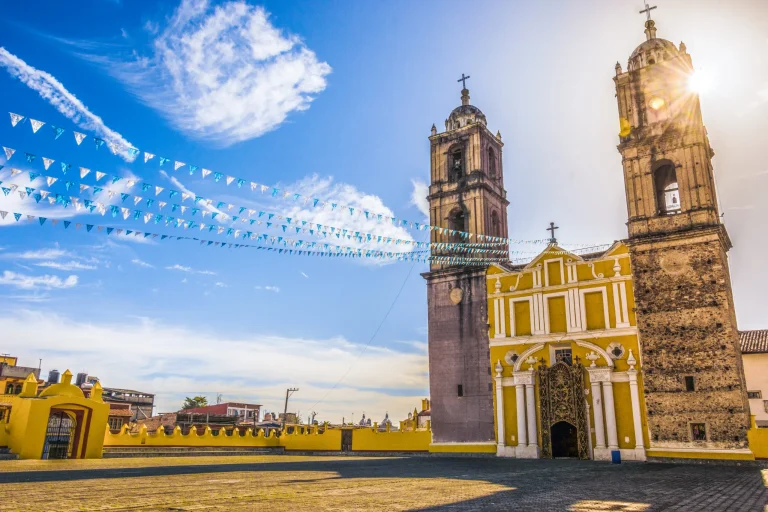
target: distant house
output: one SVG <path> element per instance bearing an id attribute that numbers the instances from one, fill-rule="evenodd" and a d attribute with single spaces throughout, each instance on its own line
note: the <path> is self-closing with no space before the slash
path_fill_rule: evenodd
<path id="1" fill-rule="evenodd" d="M 154 405 L 154 394 L 128 389 L 114 388 L 104 387 L 102 397 L 105 402 L 110 404 L 110 408 L 114 404 L 129 404 L 132 413 L 129 421 L 136 421 L 152 417 Z"/>
<path id="2" fill-rule="evenodd" d="M 768 428 L 768 330 L 739 331 L 740 342 L 745 378 L 747 386 L 747 397 L 749 401 L 751 414 L 755 416 L 755 420 L 757 428 Z"/>
<path id="3" fill-rule="evenodd" d="M 0 356 L 0 390 L 0 394 L 17 395 L 21 392 L 23 382 L 30 373 L 39 381 L 40 368 L 17 366 L 17 357 L 11 356 Z"/>
<path id="4" fill-rule="evenodd" d="M 251 425 L 258 422 L 262 405 L 233 402 L 226 402 L 218 404 L 186 409 L 178 412 L 181 414 L 195 415 L 226 416 L 236 418 L 236 423 L 242 425 Z"/>

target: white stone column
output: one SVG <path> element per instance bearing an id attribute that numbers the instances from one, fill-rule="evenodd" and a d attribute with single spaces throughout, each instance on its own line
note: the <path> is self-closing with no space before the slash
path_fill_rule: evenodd
<path id="1" fill-rule="evenodd" d="M 609 380 L 602 382 L 603 388 L 603 396 L 605 408 L 606 425 L 608 444 L 608 449 L 612 451 L 619 449 L 618 442 L 616 420 L 612 382 Z"/>
<path id="2" fill-rule="evenodd" d="M 533 382 L 525 385 L 526 394 L 527 414 L 528 446 L 530 448 L 537 450 L 538 435 L 537 432 L 537 418 L 535 402 L 535 391 Z"/>
<path id="3" fill-rule="evenodd" d="M 495 368 L 496 372 L 495 378 L 496 394 L 496 412 L 497 434 L 497 455 L 504 455 L 505 439 L 505 416 L 502 381 L 502 374 L 503 368 L 500 362 L 498 360 Z"/>
<path id="4" fill-rule="evenodd" d="M 524 383 L 515 381 L 516 395 L 517 431 L 518 448 L 526 445 L 527 442 L 525 407 L 525 396 Z"/>
<path id="5" fill-rule="evenodd" d="M 627 362 L 631 365 L 627 373 L 629 378 L 630 394 L 633 417 L 633 423 L 635 443 L 635 460 L 646 460 L 643 434 L 642 427 L 640 403 L 637 376 L 637 371 L 635 368 L 636 361 L 631 349 L 630 350 Z"/>
<path id="6" fill-rule="evenodd" d="M 595 448 L 600 449 L 606 449 L 605 438 L 605 429 L 603 415 L 602 394 L 600 382 L 593 380 L 591 382 L 591 387 L 593 411 L 595 427 L 595 434 L 596 444 Z"/>

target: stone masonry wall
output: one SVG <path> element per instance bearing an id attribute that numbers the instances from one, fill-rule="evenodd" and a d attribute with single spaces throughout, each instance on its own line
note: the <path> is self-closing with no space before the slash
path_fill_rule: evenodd
<path id="1" fill-rule="evenodd" d="M 682 240 L 666 240 L 653 243 L 633 241 L 631 248 L 637 318 L 642 354 L 643 378 L 651 445 L 659 447 L 677 447 L 742 448 L 746 446 L 749 421 L 744 379 L 732 293 L 724 244 L 714 229 L 707 234 Z M 690 423 L 706 423 L 708 443 L 692 442 Z M 694 376 L 695 391 L 686 391 L 685 376 Z"/>
<path id="2" fill-rule="evenodd" d="M 433 443 L 462 442 L 487 442 L 495 440 L 487 315 L 487 289 L 484 269 L 450 269 L 423 274 L 427 281 L 429 368 Z M 463 397 L 458 396 L 458 385 L 463 387 Z"/>

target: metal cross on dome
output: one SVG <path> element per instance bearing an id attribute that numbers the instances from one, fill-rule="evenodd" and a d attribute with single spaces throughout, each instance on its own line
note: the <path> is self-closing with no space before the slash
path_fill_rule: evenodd
<path id="1" fill-rule="evenodd" d="M 651 19 L 651 13 L 650 11 L 657 8 L 657 6 L 649 6 L 646 1 L 644 4 L 645 5 L 645 9 L 638 12 L 642 14 L 645 13 L 647 16 L 647 20 L 650 21 Z"/>
<path id="2" fill-rule="evenodd" d="M 550 222 L 550 227 L 546 229 L 548 230 L 546 231 L 550 231 L 551 234 L 550 243 L 557 243 L 557 239 L 555 238 L 554 231 L 560 227 L 555 226 L 555 222 Z"/>
<path id="3" fill-rule="evenodd" d="M 470 78 L 470 76 L 465 76 L 463 72 L 462 75 L 462 77 L 456 82 L 462 82 L 463 89 L 466 89 L 466 85 L 465 82 L 467 81 L 465 80 Z"/>

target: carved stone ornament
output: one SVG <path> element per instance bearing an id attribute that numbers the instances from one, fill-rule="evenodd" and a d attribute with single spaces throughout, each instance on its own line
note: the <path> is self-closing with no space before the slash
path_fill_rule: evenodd
<path id="1" fill-rule="evenodd" d="M 606 350 L 609 355 L 612 359 L 617 360 L 623 358 L 626 352 L 625 347 L 621 343 L 617 342 L 613 342 L 608 345 Z"/>
<path id="2" fill-rule="evenodd" d="M 591 363 L 590 367 L 596 367 L 596 362 L 600 357 L 596 352 L 592 351 L 585 355 L 587 359 L 591 361 Z"/>
<path id="3" fill-rule="evenodd" d="M 688 258 L 685 254 L 677 253 L 671 253 L 663 256 L 660 260 L 660 266 L 665 272 L 671 275 L 679 275 L 686 271 L 689 266 Z"/>
<path id="4" fill-rule="evenodd" d="M 450 290 L 449 296 L 451 301 L 454 305 L 458 305 L 462 301 L 463 297 L 463 290 L 460 288 L 456 287 Z"/>
<path id="5" fill-rule="evenodd" d="M 518 358 L 519 358 L 519 354 L 515 351 L 511 350 L 506 353 L 504 357 L 507 364 L 507 365 L 512 366 L 516 363 Z"/>

